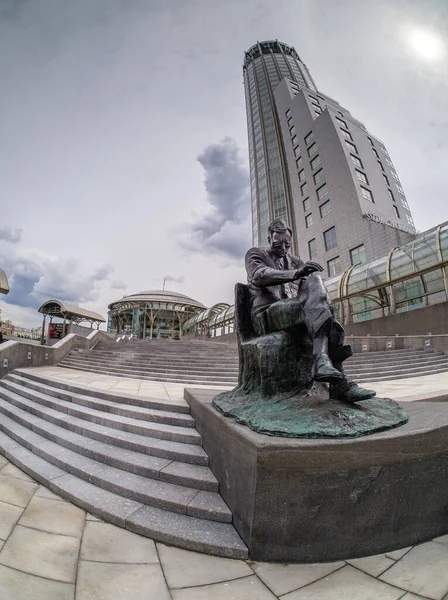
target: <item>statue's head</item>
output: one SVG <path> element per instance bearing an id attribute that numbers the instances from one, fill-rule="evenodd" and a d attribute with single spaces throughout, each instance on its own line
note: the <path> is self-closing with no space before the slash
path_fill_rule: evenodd
<path id="1" fill-rule="evenodd" d="M 278 219 L 272 221 L 268 228 L 268 241 L 270 245 L 272 254 L 279 258 L 284 257 L 289 251 L 291 246 L 292 232 L 291 228 L 282 220 Z"/>

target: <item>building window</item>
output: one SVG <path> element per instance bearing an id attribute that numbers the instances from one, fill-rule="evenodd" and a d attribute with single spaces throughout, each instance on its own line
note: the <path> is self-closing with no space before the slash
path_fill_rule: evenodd
<path id="1" fill-rule="evenodd" d="M 336 229 L 333 225 L 333 227 L 324 232 L 323 236 L 324 234 L 325 247 L 327 251 L 337 246 L 336 233 Z"/>
<path id="2" fill-rule="evenodd" d="M 384 171 L 384 168 L 381 162 L 379 161 L 378 160 L 378 164 L 382 171 Z"/>
<path id="3" fill-rule="evenodd" d="M 311 169 L 314 170 L 321 165 L 321 159 L 320 155 L 317 155 L 311 162 Z"/>
<path id="4" fill-rule="evenodd" d="M 314 174 L 314 177 L 313 175 L 315 185 L 319 185 L 325 178 L 323 173 L 323 169 L 320 169 L 319 171 Z"/>
<path id="5" fill-rule="evenodd" d="M 298 143 L 298 141 L 297 136 L 293 136 L 295 137 L 292 137 L 292 144 L 294 148 Z"/>
<path id="6" fill-rule="evenodd" d="M 304 180 L 305 178 L 305 173 L 303 169 L 299 172 L 299 180 L 300 182 Z"/>
<path id="7" fill-rule="evenodd" d="M 414 227 L 414 225 L 411 215 L 407 213 L 405 213 L 405 217 L 408 223 L 413 227 Z"/>
<path id="8" fill-rule="evenodd" d="M 300 154 L 300 150 L 299 146 L 296 146 L 294 149 L 294 154 L 297 158 Z"/>
<path id="9" fill-rule="evenodd" d="M 394 203 L 395 201 L 395 199 L 393 194 L 391 190 L 389 188 L 388 191 L 390 198 Z"/>
<path id="10" fill-rule="evenodd" d="M 308 228 L 312 226 L 313 224 L 313 218 L 311 213 L 305 217 L 305 219 L 306 227 Z"/>
<path id="11" fill-rule="evenodd" d="M 319 200 L 322 200 L 328 193 L 327 184 L 322 185 L 317 191 L 317 195 Z"/>
<path id="12" fill-rule="evenodd" d="M 319 104 L 319 102 L 318 98 L 315 97 L 310 94 L 309 93 L 309 97 L 312 101 L 313 100 Z"/>
<path id="13" fill-rule="evenodd" d="M 369 137 L 367 138 L 372 146 L 374 146 L 374 144 L 371 138 Z"/>
<path id="14" fill-rule="evenodd" d="M 311 260 L 315 257 L 317 253 L 316 241 L 317 240 L 313 239 L 308 242 L 309 259 Z"/>
<path id="15" fill-rule="evenodd" d="M 356 169 L 355 169 L 358 180 L 367 185 L 369 185 L 366 175 L 362 172 Z"/>
<path id="16" fill-rule="evenodd" d="M 387 186 L 389 186 L 389 182 L 387 177 L 384 173 L 383 176 L 383 178 Z"/>
<path id="17" fill-rule="evenodd" d="M 293 123 L 292 117 L 288 118 L 287 121 L 288 127 L 291 127 L 292 121 Z"/>
<path id="18" fill-rule="evenodd" d="M 314 140 L 314 136 L 313 132 L 311 132 L 303 139 L 305 139 L 305 143 L 307 146 L 313 142 Z"/>
<path id="19" fill-rule="evenodd" d="M 338 256 L 328 261 L 327 262 L 328 272 L 328 276 L 331 277 L 338 275 L 340 272 L 340 260 L 339 256 Z"/>
<path id="20" fill-rule="evenodd" d="M 319 111 L 318 109 L 314 109 L 316 110 L 314 111 L 316 116 L 320 115 L 322 112 L 319 108 Z"/>
<path id="21" fill-rule="evenodd" d="M 311 206 L 310 200 L 309 198 L 305 198 L 307 199 L 303 200 L 303 206 L 304 212 L 308 212 L 310 210 Z"/>
<path id="22" fill-rule="evenodd" d="M 396 187 L 400 193 L 404 195 L 404 191 L 400 184 L 396 184 Z"/>
<path id="23" fill-rule="evenodd" d="M 320 111 L 320 107 L 319 103 L 314 102 L 312 101 L 311 103 L 313 107 L 319 109 Z"/>
<path id="24" fill-rule="evenodd" d="M 308 148 L 307 153 L 308 151 L 308 156 L 310 157 L 317 152 L 317 147 L 315 143 Z"/>
<path id="25" fill-rule="evenodd" d="M 291 116 L 291 111 L 292 110 L 288 109 L 285 114 L 287 119 L 289 119 Z"/>
<path id="26" fill-rule="evenodd" d="M 308 187 L 307 183 L 304 183 L 301 187 L 301 194 L 302 196 L 306 196 L 308 192 Z"/>
<path id="27" fill-rule="evenodd" d="M 409 206 L 405 198 L 401 198 L 402 205 L 409 210 Z"/>
<path id="28" fill-rule="evenodd" d="M 397 173 L 392 169 L 391 168 L 391 173 L 394 178 L 398 183 L 399 181 L 399 179 Z"/>
<path id="29" fill-rule="evenodd" d="M 352 135 L 347 131 L 343 129 L 341 129 L 342 133 L 346 140 L 353 141 Z"/>
<path id="30" fill-rule="evenodd" d="M 379 158 L 379 155 L 375 148 L 372 148 L 373 151 L 377 158 Z"/>
<path id="31" fill-rule="evenodd" d="M 357 154 L 358 152 L 356 146 L 349 141 L 347 140 L 345 140 L 345 142 L 347 146 L 350 151 Z"/>
<path id="32" fill-rule="evenodd" d="M 330 200 L 328 200 L 320 206 L 320 214 L 322 218 L 331 213 L 332 211 Z"/>
<path id="33" fill-rule="evenodd" d="M 398 209 L 396 205 L 393 205 L 394 210 L 397 218 L 400 218 L 400 215 Z"/>
<path id="34" fill-rule="evenodd" d="M 353 155 L 350 155 L 351 159 L 355 166 L 362 168 L 364 168 L 362 163 L 360 159 L 357 157 Z"/>
<path id="35" fill-rule="evenodd" d="M 353 266 L 366 263 L 366 256 L 364 244 L 359 246 L 351 250 L 350 251 L 351 264 Z"/>
<path id="36" fill-rule="evenodd" d="M 300 169 L 303 165 L 303 160 L 301 156 L 300 155 L 298 159 L 297 157 L 296 164 L 298 169 Z"/>
<path id="37" fill-rule="evenodd" d="M 335 117 L 339 124 L 343 127 L 347 129 L 348 127 L 345 121 L 338 117 Z"/>
<path id="38" fill-rule="evenodd" d="M 290 128 L 289 132 L 290 130 L 290 134 L 293 138 L 296 134 L 295 127 L 294 125 Z"/>
<path id="39" fill-rule="evenodd" d="M 361 191 L 364 198 L 369 201 L 373 203 L 374 203 L 374 199 L 372 194 L 370 190 L 361 186 Z"/>

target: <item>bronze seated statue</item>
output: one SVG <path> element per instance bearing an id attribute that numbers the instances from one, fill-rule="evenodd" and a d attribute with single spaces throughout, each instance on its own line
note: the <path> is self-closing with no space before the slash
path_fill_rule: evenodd
<path id="1" fill-rule="evenodd" d="M 235 312 L 239 354 L 239 388 L 249 392 L 258 392 L 263 396 L 272 396 L 278 394 L 293 394 L 310 390 L 315 383 L 329 383 L 330 399 L 351 402 L 372 399 L 376 392 L 362 388 L 345 377 L 342 362 L 352 354 L 351 347 L 344 344 L 344 330 L 335 318 L 330 299 L 319 274 L 324 269 L 316 262 L 306 262 L 289 254 L 292 235 L 291 229 L 281 220 L 274 220 L 268 228 L 269 249 L 253 248 L 247 252 L 245 263 L 249 285 L 236 284 Z"/>

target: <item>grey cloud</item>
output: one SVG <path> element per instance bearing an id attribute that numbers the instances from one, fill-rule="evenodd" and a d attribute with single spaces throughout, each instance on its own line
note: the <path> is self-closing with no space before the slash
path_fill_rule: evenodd
<path id="1" fill-rule="evenodd" d="M 11 290 L 5 300 L 9 304 L 13 304 L 24 307 L 38 308 L 46 299 L 55 298 L 76 304 L 94 301 L 98 299 L 102 285 L 108 281 L 114 269 L 109 265 L 102 265 L 87 269 L 83 263 L 77 259 L 54 259 L 47 256 L 41 256 L 29 250 L 23 250 L 20 252 L 0 253 L 0 262 L 8 276 Z"/>
<path id="2" fill-rule="evenodd" d="M 121 281 L 113 280 L 110 284 L 111 289 L 125 290 L 127 288 L 127 284 Z"/>
<path id="3" fill-rule="evenodd" d="M 205 171 L 204 185 L 207 194 L 206 199 L 210 207 L 208 213 L 199 217 L 187 226 L 180 243 L 183 248 L 189 251 L 204 252 L 223 255 L 235 259 L 241 259 L 250 242 L 250 193 L 249 174 L 241 156 L 239 148 L 235 140 L 227 137 L 219 143 L 210 145 L 196 158 Z"/>
<path id="4" fill-rule="evenodd" d="M 166 282 L 171 281 L 171 282 L 180 283 L 184 283 L 185 281 L 185 277 L 181 275 L 182 276 L 177 277 L 169 276 L 171 275 L 166 275 L 164 278 Z"/>
<path id="5" fill-rule="evenodd" d="M 13 229 L 10 227 L 4 226 L 0 228 L 0 240 L 7 241 L 7 242 L 16 243 L 20 241 L 22 236 L 22 229 Z"/>

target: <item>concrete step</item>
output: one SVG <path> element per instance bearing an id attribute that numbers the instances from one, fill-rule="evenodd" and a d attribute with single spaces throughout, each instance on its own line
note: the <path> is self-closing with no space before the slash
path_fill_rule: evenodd
<path id="1" fill-rule="evenodd" d="M 110 391 L 86 387 L 52 377 L 41 375 L 37 372 L 24 369 L 15 369 L 13 373 L 19 375 L 23 378 L 35 382 L 51 385 L 53 390 L 57 390 L 73 392 L 82 395 L 89 396 L 123 404 L 129 404 L 146 408 L 171 412 L 186 414 L 190 415 L 190 407 L 184 400 L 178 401 L 165 400 L 157 398 L 144 397 L 122 392 L 118 394 Z"/>
<path id="2" fill-rule="evenodd" d="M 139 406 L 134 406 L 130 404 L 123 405 L 117 402 L 62 390 L 47 384 L 30 380 L 15 373 L 11 373 L 5 379 L 5 381 L 10 381 L 22 387 L 35 391 L 63 400 L 95 409 L 135 419 L 184 427 L 194 428 L 195 424 L 191 415 L 151 409 Z"/>
<path id="3" fill-rule="evenodd" d="M 375 380 L 375 377 L 380 376 L 384 378 L 394 375 L 401 375 L 406 377 L 410 377 L 422 375 L 426 375 L 429 371 L 433 371 L 435 369 L 441 372 L 448 370 L 448 361 L 439 365 L 426 365 L 422 366 L 416 365 L 405 368 L 385 369 L 387 368 L 379 369 L 373 369 L 357 372 L 346 369 L 347 376 L 350 378 L 359 377 L 368 377 L 372 380 Z"/>
<path id="4" fill-rule="evenodd" d="M 12 405 L 43 420 L 92 439 L 144 454 L 190 464 L 208 466 L 208 457 L 200 445 L 176 442 L 115 429 L 73 416 L 68 417 L 57 410 L 51 409 L 23 397 L 2 387 L 0 380 L 0 412 L 6 414 L 7 407 Z"/>
<path id="5" fill-rule="evenodd" d="M 163 363 L 160 365 L 150 361 L 139 363 L 128 360 L 112 360 L 100 359 L 94 355 L 82 355 L 72 354 L 61 362 L 61 367 L 68 362 L 101 367 L 113 368 L 118 370 L 129 369 L 136 372 L 164 374 L 162 373 L 176 373 L 180 375 L 205 376 L 212 378 L 224 376 L 235 377 L 238 372 L 238 364 L 231 367 L 221 368 L 210 365 L 205 366 L 185 364 L 181 366 L 177 365 Z M 385 367 L 392 366 L 397 367 L 412 364 L 429 364 L 448 360 L 447 356 L 441 353 L 427 353 L 418 357 L 408 357 L 399 359 L 392 357 L 370 360 L 366 358 L 356 360 L 355 357 L 351 357 L 345 364 L 349 368 L 354 369 L 376 367 Z"/>
<path id="6" fill-rule="evenodd" d="M 445 366 L 444 368 L 439 368 L 429 369 L 424 372 L 418 372 L 413 374 L 405 373 L 397 373 L 386 375 L 383 374 L 379 375 L 379 374 L 368 376 L 349 376 L 349 378 L 353 380 L 357 383 L 364 383 L 373 382 L 388 381 L 400 379 L 407 379 L 413 377 L 419 377 L 427 375 L 432 375 L 445 372 L 448 370 Z"/>
<path id="7" fill-rule="evenodd" d="M 178 546 L 185 549 L 208 553 L 231 558 L 247 558 L 247 549 L 231 524 L 168 511 L 153 507 L 125 497 L 92 484 L 54 465 L 19 443 L 4 433 L 0 431 L 0 453 L 22 470 L 57 494 L 96 516 L 114 524 L 164 543 Z"/>
<path id="8" fill-rule="evenodd" d="M 93 351 L 111 355 L 112 354 L 132 354 L 135 356 L 146 356 L 144 355 L 167 357 L 165 356 L 181 357 L 185 356 L 196 357 L 202 357 L 212 353 L 213 355 L 225 357 L 233 357 L 237 352 L 237 347 L 223 351 L 215 346 L 198 349 L 193 349 L 182 347 L 172 350 L 160 350 L 156 348 L 131 348 L 127 347 L 121 348 L 104 348 L 95 346 Z"/>
<path id="9" fill-rule="evenodd" d="M 121 353 L 107 354 L 93 350 L 89 352 L 73 350 L 70 356 L 92 356 L 99 360 L 116 360 L 132 362 L 134 364 L 143 364 L 152 363 L 160 365 L 173 364 L 180 366 L 198 365 L 203 367 L 210 366 L 232 366 L 238 363 L 238 356 L 226 357 L 214 356 L 209 353 L 201 357 L 188 357 L 188 355 L 184 355 L 180 357 L 152 355 L 153 354 L 143 355 L 137 355 Z"/>
<path id="10" fill-rule="evenodd" d="M 218 373 L 225 375 L 226 373 L 233 372 L 238 368 L 238 363 L 227 365 L 220 364 L 219 361 L 204 363 L 190 363 L 186 362 L 182 364 L 176 364 L 169 361 L 152 361 L 154 360 L 136 361 L 127 358 L 123 359 L 114 358 L 112 359 L 99 357 L 94 354 L 86 354 L 72 353 L 62 360 L 71 359 L 69 360 L 86 361 L 93 364 L 104 365 L 131 367 L 136 370 L 156 369 L 162 372 L 166 370 L 193 371 L 199 374 Z"/>
<path id="11" fill-rule="evenodd" d="M 203 379 L 208 380 L 218 378 L 224 380 L 229 379 L 234 379 L 238 372 L 238 367 L 222 372 L 218 370 L 214 370 L 204 371 L 193 368 L 185 368 L 181 369 L 174 367 L 166 367 L 161 368 L 157 366 L 136 367 L 130 363 L 122 364 L 118 363 L 106 362 L 102 363 L 95 360 L 89 359 L 80 360 L 80 359 L 69 357 L 59 363 L 59 366 L 63 367 L 70 365 L 90 366 L 94 368 L 103 369 L 107 369 L 113 371 L 130 372 L 136 374 L 154 374 L 162 376 L 165 375 L 179 376 L 183 377 L 186 375 L 196 378 L 199 383 Z"/>
<path id="12" fill-rule="evenodd" d="M 152 423 L 133 418 L 111 413 L 105 413 L 104 411 L 74 404 L 22 386 L 7 378 L 1 380 L 0 397 L 8 390 L 47 408 L 54 410 L 92 422 L 128 432 L 152 437 L 160 439 L 200 445 L 201 441 L 200 436 L 195 429 L 168 425 L 161 423 Z"/>
<path id="13" fill-rule="evenodd" d="M 187 383 L 193 385 L 213 385 L 218 384 L 222 386 L 233 385 L 237 379 L 237 375 L 232 378 L 210 378 L 190 376 L 184 376 L 171 373 L 170 375 L 152 373 L 144 374 L 129 370 L 110 369 L 101 367 L 90 367 L 87 362 L 85 366 L 78 363 L 73 363 L 67 360 L 58 364 L 62 367 L 88 372 L 117 376 L 147 380 L 164 382 L 181 383 Z"/>
<path id="14" fill-rule="evenodd" d="M 375 361 L 367 363 L 353 363 L 350 359 L 343 365 L 349 369 L 359 370 L 362 369 L 406 369 L 413 366 L 417 366 L 422 367 L 426 365 L 447 364 L 448 362 L 448 355 L 443 354 L 439 356 L 433 356 L 411 360 L 401 360 L 396 362 L 390 361 L 386 363 L 379 363 Z"/>
<path id="15" fill-rule="evenodd" d="M 99 487 L 144 504 L 177 513 L 224 522 L 231 522 L 232 517 L 231 513 L 219 494 L 215 492 L 201 490 L 146 477 L 133 473 L 127 472 L 114 466 L 110 466 L 61 446 L 22 426 L 4 415 L 2 419 L 1 429 L 11 437 L 52 464 L 66 471 Z"/>
<path id="16" fill-rule="evenodd" d="M 11 420 L 41 436 L 46 439 L 56 443 L 61 447 L 69 449 L 105 464 L 146 477 L 208 491 L 218 491 L 218 483 L 214 475 L 208 467 L 184 463 L 163 458 L 149 456 L 132 450 L 127 450 L 71 431 L 29 413 L 13 405 L 0 400 L 0 410 L 3 416 L 0 422 L 0 428 Z M 12 431 L 4 429 L 9 436 L 14 437 Z"/>

